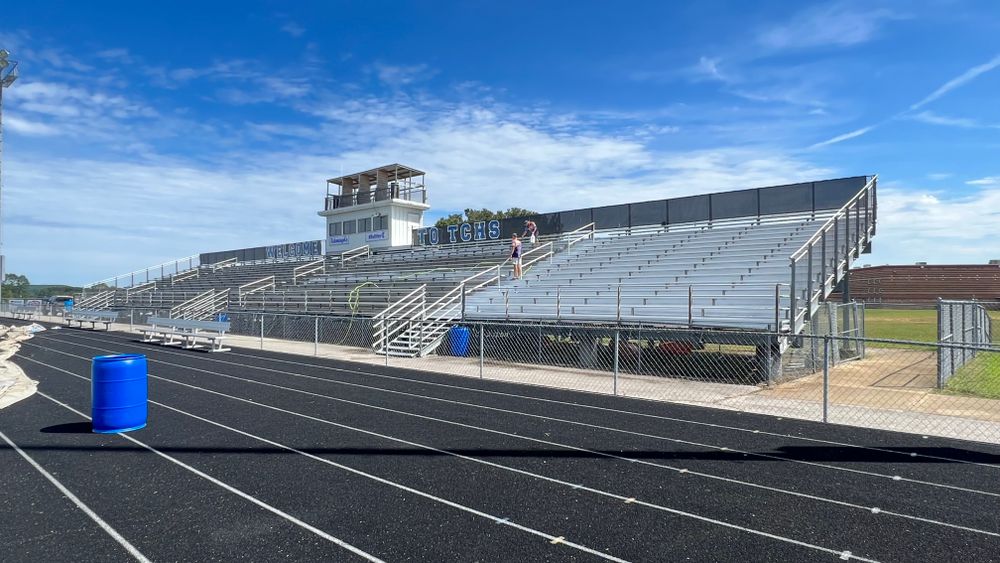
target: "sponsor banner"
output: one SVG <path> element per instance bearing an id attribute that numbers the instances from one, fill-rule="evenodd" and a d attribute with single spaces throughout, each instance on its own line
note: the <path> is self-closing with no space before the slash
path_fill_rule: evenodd
<path id="1" fill-rule="evenodd" d="M 40 299 L 30 299 L 25 302 L 25 306 L 30 306 L 39 307 L 42 305 L 43 301 Z"/>
<path id="2" fill-rule="evenodd" d="M 351 242 L 349 236 L 329 236 L 327 242 L 328 246 L 338 246 L 347 245 Z"/>
<path id="3" fill-rule="evenodd" d="M 23 299 L 9 299 L 8 301 L 10 305 L 23 305 L 25 304 L 25 300 Z"/>
<path id="4" fill-rule="evenodd" d="M 312 240 L 278 245 L 264 246 L 217 252 L 203 253 L 199 256 L 200 263 L 204 265 L 211 264 L 234 258 L 239 262 L 245 262 L 269 259 L 278 259 L 299 257 L 322 256 L 323 247 L 323 240 Z"/>
<path id="5" fill-rule="evenodd" d="M 501 233 L 500 220 L 490 220 L 471 223 L 453 224 L 441 230 L 434 226 L 416 230 L 417 245 L 436 245 L 440 243 L 452 243 L 500 239 Z"/>
<path id="6" fill-rule="evenodd" d="M 386 230 L 381 230 L 368 233 L 366 237 L 366 241 L 368 242 L 383 241 L 388 239 Z"/>

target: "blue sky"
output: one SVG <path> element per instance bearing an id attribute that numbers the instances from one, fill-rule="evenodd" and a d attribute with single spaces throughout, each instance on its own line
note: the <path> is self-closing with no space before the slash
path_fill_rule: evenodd
<path id="1" fill-rule="evenodd" d="M 545 211 L 878 172 L 882 221 L 873 254 L 862 263 L 984 263 L 1000 253 L 1000 9 L 995 2 L 697 2 L 496 2 L 234 3 L 23 2 L 4 7 L 0 41 L 21 63 L 21 79 L 4 94 L 4 237 L 9 269 L 40 283 L 82 283 L 199 252 L 321 238 L 324 223 L 318 215 L 327 177 L 397 161 L 426 170 L 434 216 L 469 207 L 525 207 Z"/>

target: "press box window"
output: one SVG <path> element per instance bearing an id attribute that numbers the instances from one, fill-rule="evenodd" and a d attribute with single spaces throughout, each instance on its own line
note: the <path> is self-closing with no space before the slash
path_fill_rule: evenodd
<path id="1" fill-rule="evenodd" d="M 373 218 L 373 231 L 386 230 L 388 227 L 388 221 L 389 217 L 385 215 L 381 215 Z"/>
<path id="2" fill-rule="evenodd" d="M 343 221 L 343 234 L 348 235 L 353 234 L 357 232 L 357 223 L 353 220 Z"/>
<path id="3" fill-rule="evenodd" d="M 370 232 L 372 229 L 372 218 L 362 218 L 358 220 L 358 232 Z"/>
<path id="4" fill-rule="evenodd" d="M 338 236 L 342 234 L 342 226 L 340 222 L 329 223 L 329 236 Z"/>

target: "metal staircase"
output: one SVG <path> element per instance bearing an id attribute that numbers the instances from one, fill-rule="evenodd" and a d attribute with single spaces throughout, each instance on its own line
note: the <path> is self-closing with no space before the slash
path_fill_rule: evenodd
<path id="1" fill-rule="evenodd" d="M 489 267 L 462 280 L 452 289 L 428 305 L 426 285 L 421 285 L 373 317 L 374 332 L 373 349 L 379 354 L 403 357 L 415 357 L 428 355 L 436 350 L 451 327 L 465 317 L 465 305 L 467 296 L 489 286 L 500 286 L 505 268 L 510 268 L 505 263 Z M 532 265 L 553 257 L 556 253 L 567 250 L 580 241 L 593 238 L 595 225 L 591 223 L 564 235 L 558 240 L 549 242 L 530 249 L 522 254 L 522 263 L 525 271 Z"/>
<path id="2" fill-rule="evenodd" d="M 75 307 L 83 309 L 99 310 L 108 309 L 114 304 L 116 294 L 116 290 L 110 289 L 98 293 L 85 298 L 75 303 Z"/>

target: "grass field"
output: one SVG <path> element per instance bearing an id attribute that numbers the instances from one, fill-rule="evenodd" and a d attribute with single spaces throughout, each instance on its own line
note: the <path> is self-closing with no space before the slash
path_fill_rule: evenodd
<path id="1" fill-rule="evenodd" d="M 946 385 L 946 391 L 950 393 L 969 395 L 987 398 L 1000 399 L 1000 353 L 988 352 L 981 352 L 975 359 L 963 367 L 952 377 L 948 381 Z"/>
<path id="2" fill-rule="evenodd" d="M 865 331 L 867 337 L 877 339 L 903 340 L 919 342 L 937 342 L 937 311 L 932 309 L 928 310 L 906 309 L 867 309 L 865 315 L 866 324 Z M 1000 399 L 1000 353 L 979 353 L 977 358 L 962 368 L 947 382 L 945 392 L 989 398 Z M 994 341 L 1000 340 L 1000 311 L 991 311 Z M 921 348 L 914 345 L 882 343 L 869 343 L 873 347 L 900 348 Z"/>

